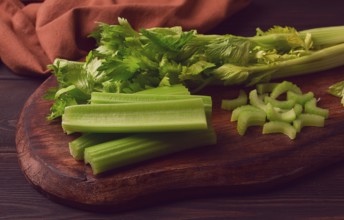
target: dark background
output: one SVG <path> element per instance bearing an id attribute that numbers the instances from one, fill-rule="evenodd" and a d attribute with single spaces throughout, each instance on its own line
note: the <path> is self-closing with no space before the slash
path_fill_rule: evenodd
<path id="1" fill-rule="evenodd" d="M 233 196 L 229 195 L 197 198 L 188 198 L 137 210 L 114 214 L 98 214 L 78 210 L 61 205 L 51 201 L 32 188 L 25 178 L 20 169 L 17 160 L 15 144 L 15 128 L 19 114 L 26 100 L 41 83 L 43 79 L 25 78 L 19 77 L 11 73 L 4 65 L 0 63 L 0 219 L 88 219 L 112 218 L 129 219 L 276 219 L 344 219 L 344 162 L 331 165 L 285 185 L 259 193 Z M 340 0 L 325 1 L 321 0 L 291 0 L 287 1 L 261 0 L 253 1 L 249 7 L 223 22 L 209 33 L 223 34 L 227 33 L 247 36 L 255 34 L 256 26 L 264 30 L 274 25 L 292 26 L 300 30 L 324 26 L 344 25 L 344 1 Z"/>

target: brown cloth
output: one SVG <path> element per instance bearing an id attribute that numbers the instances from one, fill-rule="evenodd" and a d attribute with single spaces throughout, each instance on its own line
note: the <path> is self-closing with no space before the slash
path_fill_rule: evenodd
<path id="1" fill-rule="evenodd" d="M 74 60 L 81 60 L 94 45 L 94 40 L 86 37 L 92 32 L 99 21 L 111 24 L 116 24 L 119 17 L 126 18 L 135 29 L 159 26 L 181 26 L 186 30 L 195 29 L 200 33 L 206 32 L 247 5 L 250 0 L 130 0 L 47 0 L 36 3 L 24 4 L 18 0 L 0 0 L 0 60 L 16 74 L 23 75 L 44 75 L 48 73 L 47 67 L 56 57 Z"/>

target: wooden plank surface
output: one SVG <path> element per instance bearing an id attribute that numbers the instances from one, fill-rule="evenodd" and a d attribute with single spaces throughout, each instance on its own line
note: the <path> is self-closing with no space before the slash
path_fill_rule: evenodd
<path id="1" fill-rule="evenodd" d="M 96 214 L 69 208 L 51 201 L 35 191 L 27 182 L 19 168 L 15 151 L 14 139 L 14 128 L 11 124 L 9 132 L 4 132 L 0 128 L 0 219 L 76 219 L 80 218 L 89 219 L 105 219 L 110 218 L 131 219 L 226 219 L 230 218 L 241 219 L 275 219 L 276 215 L 280 219 L 337 219 L 344 218 L 344 163 L 340 162 L 299 179 L 271 190 L 252 194 L 238 196 L 222 195 L 175 201 L 129 212 L 108 215 Z M 341 0 L 326 2 L 318 0 L 294 1 L 281 1 L 261 0 L 252 2 L 250 7 L 224 22 L 212 32 L 219 33 L 252 34 L 257 26 L 264 28 L 276 24 L 295 26 L 299 28 L 307 28 L 331 25 L 343 25 L 344 16 L 342 12 L 343 4 Z M 38 85 L 37 81 L 30 79 L 18 79 L 24 81 L 18 86 L 12 78 L 17 78 L 2 69 L 0 73 L 0 102 L 11 102 L 8 91 L 4 87 L 9 84 L 20 90 L 30 88 L 16 97 L 17 101 L 12 106 L 0 108 L 1 122 L 8 126 L 9 121 L 16 122 L 18 118 L 18 114 L 25 101 Z"/>
<path id="2" fill-rule="evenodd" d="M 286 135 L 262 135 L 261 127 L 255 127 L 248 130 L 247 134 L 243 137 L 237 134 L 235 123 L 229 123 L 230 113 L 220 109 L 222 99 L 232 97 L 237 93 L 237 89 L 218 86 L 204 89 L 201 94 L 213 96 L 213 108 L 212 125 L 216 132 L 218 141 L 216 145 L 189 151 L 149 161 L 97 176 L 93 175 L 91 169 L 82 162 L 75 161 L 70 155 L 68 144 L 76 136 L 66 134 L 62 131 L 60 119 L 49 123 L 45 117 L 49 112 L 51 102 L 42 98 L 48 89 L 56 85 L 55 77 L 51 77 L 42 84 L 27 101 L 20 116 L 16 138 L 18 158 L 24 173 L 35 188 L 64 204 L 90 210 L 101 211 L 131 209 L 172 199 L 219 193 L 242 193 L 252 192 L 289 182 L 294 179 L 336 162 L 344 160 L 344 109 L 340 103 L 338 98 L 327 94 L 327 88 L 336 82 L 344 80 L 344 67 L 313 74 L 311 78 L 307 75 L 287 79 L 299 85 L 303 92 L 311 91 L 322 101 L 317 105 L 330 110 L 330 117 L 326 121 L 325 128 L 305 127 L 295 140 L 290 140 Z"/>

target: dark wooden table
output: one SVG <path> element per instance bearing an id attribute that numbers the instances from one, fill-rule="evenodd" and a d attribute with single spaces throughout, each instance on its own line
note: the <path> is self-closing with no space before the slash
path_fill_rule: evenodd
<path id="1" fill-rule="evenodd" d="M 272 219 L 344 219 L 344 162 L 334 164 L 329 167 L 325 167 L 309 175 L 298 179 L 292 182 L 263 192 L 234 195 L 215 195 L 211 197 L 187 198 L 133 211 L 113 214 L 92 213 L 71 208 L 58 204 L 43 196 L 30 186 L 20 170 L 17 160 L 15 141 L 16 124 L 21 110 L 26 100 L 41 83 L 43 79 L 25 78 L 16 76 L 2 64 L 0 64 L 0 219 L 90 219 L 109 218 L 134 219 Z M 250 6 L 238 14 L 219 25 L 212 33 L 229 33 L 241 35 L 254 35 L 256 26 L 265 29 L 274 25 L 283 25 L 293 26 L 299 29 L 313 28 L 323 26 L 344 25 L 344 1 L 340 0 L 325 1 L 321 0 L 286 1 L 259 0 L 253 1 Z"/>

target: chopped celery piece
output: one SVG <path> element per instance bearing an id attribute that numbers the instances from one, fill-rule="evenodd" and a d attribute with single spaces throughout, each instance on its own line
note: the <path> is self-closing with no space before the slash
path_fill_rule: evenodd
<path id="1" fill-rule="evenodd" d="M 87 147 L 102 143 L 108 141 L 116 139 L 121 138 L 125 135 L 124 134 L 108 133 L 85 133 L 79 137 L 69 143 L 69 147 L 70 153 L 76 160 L 84 160 L 84 151 Z"/>
<path id="2" fill-rule="evenodd" d="M 256 87 L 258 94 L 262 95 L 263 94 L 267 93 L 271 93 L 272 91 L 279 83 L 260 83 L 262 84 L 257 84 Z"/>
<path id="3" fill-rule="evenodd" d="M 248 98 L 246 92 L 244 90 L 240 90 L 239 93 L 238 97 L 234 99 L 226 99 L 222 100 L 221 107 L 222 109 L 227 110 L 232 110 L 240 106 L 246 105 L 247 104 L 247 100 Z"/>
<path id="4" fill-rule="evenodd" d="M 182 151 L 193 148 L 201 147 L 216 144 L 217 140 L 215 132 L 212 128 L 200 131 L 177 132 L 165 133 L 157 133 L 137 134 L 120 139 L 107 142 L 87 148 L 85 151 L 85 162 L 90 164 L 95 175 L 113 169 L 133 164 L 147 160 Z"/>
<path id="5" fill-rule="evenodd" d="M 303 112 L 303 106 L 302 105 L 297 103 L 296 105 L 295 103 L 295 106 L 293 108 L 297 117 L 299 115 Z"/>
<path id="6" fill-rule="evenodd" d="M 242 106 L 241 106 L 233 110 L 231 116 L 231 121 L 234 122 L 232 121 L 237 121 L 239 116 L 241 112 L 246 111 L 259 111 L 264 113 L 264 111 L 260 109 L 259 108 L 252 105 L 244 105 Z"/>
<path id="7" fill-rule="evenodd" d="M 165 95 L 190 95 L 190 91 L 182 84 L 175 84 L 177 85 L 167 86 L 163 86 L 139 91 L 135 93 L 137 94 L 146 94 Z"/>
<path id="8" fill-rule="evenodd" d="M 294 104 L 295 106 L 295 101 L 293 100 L 280 100 L 274 99 L 268 96 L 266 96 L 264 97 L 264 101 L 267 105 L 269 103 L 274 107 L 280 108 L 283 109 L 289 109 L 293 108 Z"/>
<path id="9" fill-rule="evenodd" d="M 320 127 L 324 127 L 325 121 L 325 117 L 319 115 L 307 113 L 301 113 L 293 123 L 294 126 L 299 133 L 304 126 Z"/>
<path id="10" fill-rule="evenodd" d="M 100 105 L 78 105 L 66 107 L 65 112 L 62 117 L 62 127 L 66 133 L 80 132 L 99 133 L 104 133 L 117 132 L 121 133 L 132 132 L 158 132 L 179 131 L 183 131 L 207 128 L 207 120 L 202 99 L 196 99 L 174 100 L 139 103 L 106 104 Z"/>
<path id="11" fill-rule="evenodd" d="M 266 112 L 266 105 L 263 101 L 261 96 L 259 96 L 256 89 L 252 90 L 249 94 L 249 100 L 250 104 L 259 108 L 265 112 Z"/>
<path id="12" fill-rule="evenodd" d="M 279 83 L 272 91 L 270 95 L 271 98 L 276 99 L 281 95 L 287 92 L 288 91 L 293 91 L 293 92 L 298 94 L 302 94 L 302 92 L 300 88 L 296 85 L 291 82 L 287 81 L 282 81 L 284 82 Z"/>
<path id="13" fill-rule="evenodd" d="M 263 126 L 263 134 L 282 133 L 286 135 L 291 139 L 295 139 L 296 137 L 296 129 L 290 124 L 286 122 L 278 121 L 272 121 L 265 123 Z"/>
<path id="14" fill-rule="evenodd" d="M 299 133 L 301 131 L 302 127 L 302 123 L 300 119 L 297 119 L 293 121 L 293 125 L 297 133 Z"/>
<path id="15" fill-rule="evenodd" d="M 266 119 L 266 115 L 265 112 L 261 111 L 244 111 L 239 114 L 237 125 L 237 130 L 240 135 L 244 135 L 245 134 L 248 127 L 255 126 L 261 126 L 265 123 Z"/>
<path id="16" fill-rule="evenodd" d="M 292 91 L 288 91 L 287 94 L 287 100 L 293 100 L 297 103 L 303 105 L 308 101 L 312 99 L 313 97 L 314 99 L 314 94 L 313 92 L 309 92 L 304 94 L 298 94 Z"/>
<path id="17" fill-rule="evenodd" d="M 121 93 L 110 93 L 95 92 L 91 93 L 91 104 L 104 104 L 127 103 L 131 103 L 135 102 L 136 103 L 144 102 L 163 101 L 170 100 L 193 99 L 197 99 L 201 98 L 203 102 L 205 110 L 208 116 L 210 116 L 212 111 L 212 100 L 211 96 L 195 95 L 161 95 L 151 94 L 139 93 L 141 94 L 135 93 L 131 94 Z"/>
<path id="18" fill-rule="evenodd" d="M 327 119 L 329 115 L 329 110 L 327 109 L 321 108 L 317 106 L 317 102 L 315 98 L 312 98 L 312 99 L 306 102 L 304 108 L 306 113 L 316 114 L 325 117 Z"/>
<path id="19" fill-rule="evenodd" d="M 290 123 L 291 122 L 296 119 L 296 114 L 293 108 L 285 112 L 278 112 L 269 102 L 267 105 L 267 110 L 266 112 L 268 120 L 273 121 L 281 121 Z"/>

